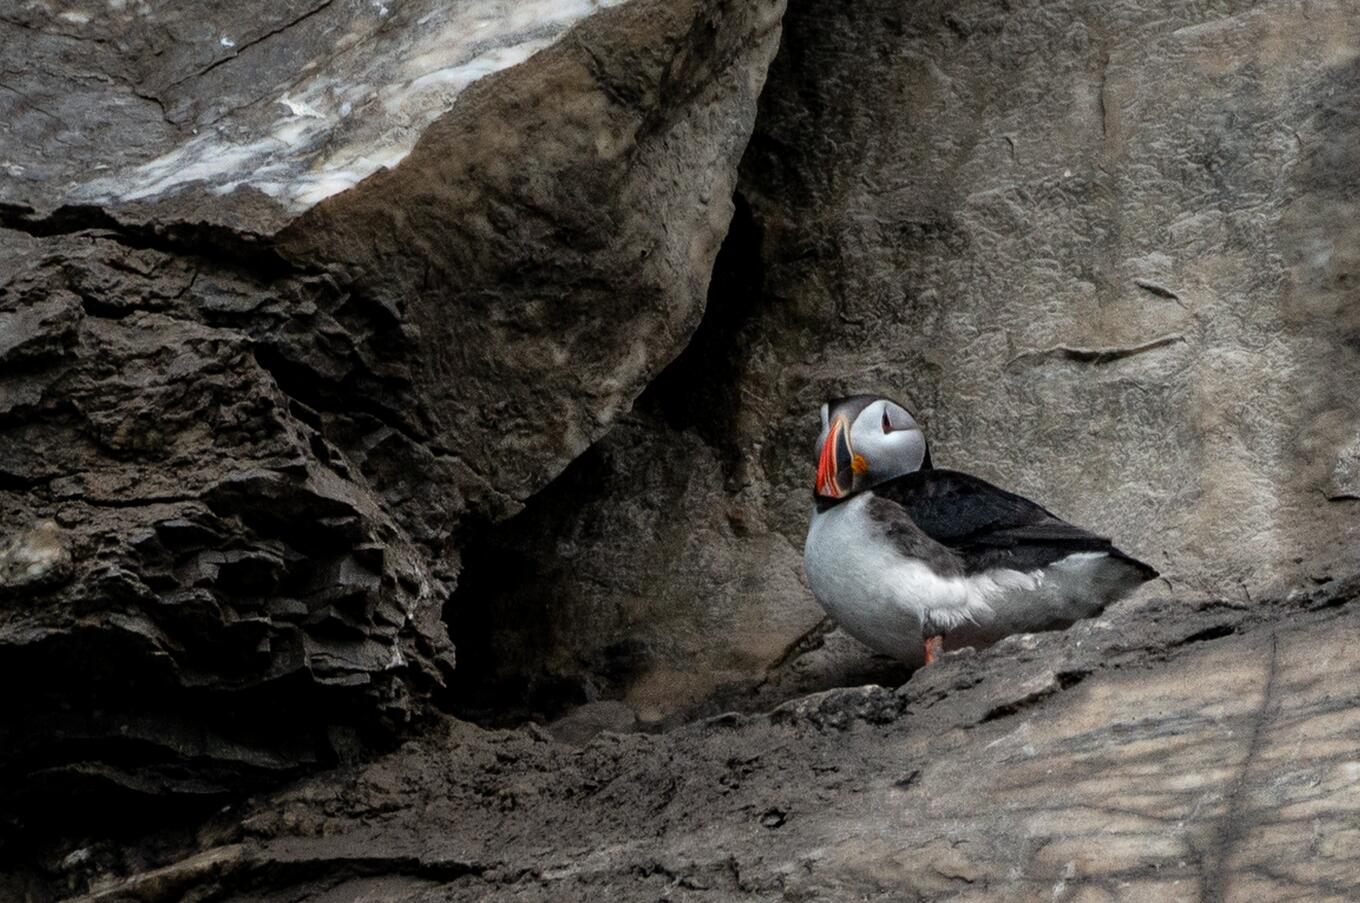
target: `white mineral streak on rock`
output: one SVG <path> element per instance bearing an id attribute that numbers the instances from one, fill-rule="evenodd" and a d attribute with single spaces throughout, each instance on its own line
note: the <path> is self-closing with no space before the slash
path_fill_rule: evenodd
<path id="1" fill-rule="evenodd" d="M 48 520 L 39 523 L 24 532 L 0 538 L 0 588 L 11 590 L 39 585 L 60 578 L 69 572 L 72 557 L 64 542 L 62 532 L 55 522 Z"/>
<path id="2" fill-rule="evenodd" d="M 201 182 L 220 195 L 249 185 L 279 201 L 296 213 L 352 186 L 379 169 L 395 165 L 408 154 L 425 128 L 448 108 L 470 83 L 523 61 L 560 38 L 572 24 L 594 12 L 627 0 L 468 0 L 443 6 L 432 2 L 378 5 L 336 40 L 330 57 L 299 64 L 300 77 L 266 100 L 233 112 L 162 156 L 83 185 L 72 192 L 72 201 L 104 203 L 153 199 Z M 250 65 L 245 55 L 227 65 Z"/>

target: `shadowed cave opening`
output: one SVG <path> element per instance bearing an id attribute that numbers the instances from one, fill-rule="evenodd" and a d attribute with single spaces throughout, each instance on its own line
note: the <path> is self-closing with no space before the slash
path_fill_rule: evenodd
<path id="1" fill-rule="evenodd" d="M 443 612 L 456 648 L 457 666 L 442 705 L 458 716 L 492 726 L 553 719 L 582 704 L 621 699 L 628 685 L 654 664 L 654 651 L 618 624 L 618 610 L 593 608 L 579 599 L 581 577 L 563 550 L 564 542 L 607 542 L 604 507 L 628 502 L 624 456 L 639 449 L 611 441 L 612 433 L 591 446 L 509 521 L 468 529 L 459 584 Z M 751 322 L 762 306 L 761 233 L 749 204 L 737 193 L 731 225 L 715 261 L 704 314 L 689 344 L 650 384 L 614 429 L 691 432 L 716 452 L 728 476 L 738 460 L 730 426 L 738 412 L 733 394 Z M 599 617 L 600 641 L 583 649 L 577 639 L 593 632 L 563 618 Z"/>
<path id="2" fill-rule="evenodd" d="M 444 617 L 456 650 L 456 664 L 447 689 L 438 700 L 441 707 L 459 717 L 491 727 L 511 726 L 526 721 L 548 721 L 569 709 L 602 698 L 599 684 L 556 673 L 547 664 L 550 655 L 563 651 L 553 613 L 554 597 L 541 572 L 542 558 L 525 547 L 555 522 L 590 496 L 595 477 L 606 466 L 593 446 L 571 463 L 561 475 L 533 497 L 519 514 L 501 524 L 472 526 L 462 551 L 463 564 L 456 589 L 445 606 Z M 637 667 L 626 646 L 611 650 L 615 668 L 600 670 L 595 676 L 608 684 L 623 678 Z"/>

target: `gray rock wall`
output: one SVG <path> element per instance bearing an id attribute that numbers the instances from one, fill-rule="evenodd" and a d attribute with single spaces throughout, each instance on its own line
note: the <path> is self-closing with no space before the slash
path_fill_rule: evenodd
<path id="1" fill-rule="evenodd" d="M 1350 4 L 1106 4 L 919 6 L 904 14 L 872 4 L 807 4 L 790 17 L 789 44 L 802 49 L 774 72 L 742 179 L 765 230 L 768 307 L 807 316 L 798 326 L 823 340 L 812 352 L 793 356 L 787 387 L 814 395 L 851 385 L 898 391 L 922 408 L 939 462 L 971 470 L 1047 501 L 1059 512 L 1107 533 L 1161 569 L 1178 590 L 1209 592 L 1321 576 L 1350 559 L 1357 513 L 1336 489 L 1334 473 L 1357 432 L 1355 325 L 1336 300 L 1351 271 L 1356 77 L 1360 35 Z M 783 347 L 791 330 L 772 327 L 766 348 Z M 853 39 L 864 49 L 854 65 L 844 51 Z"/>

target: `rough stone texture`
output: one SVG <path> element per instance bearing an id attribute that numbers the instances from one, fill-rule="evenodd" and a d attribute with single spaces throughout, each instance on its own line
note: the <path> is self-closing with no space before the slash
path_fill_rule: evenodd
<path id="1" fill-rule="evenodd" d="M 148 820 L 171 800 L 207 805 L 248 787 L 353 757 L 407 729 L 452 670 L 453 651 L 441 616 L 458 572 L 458 534 L 510 512 L 576 456 L 684 345 L 698 321 L 765 69 L 777 45 L 780 3 L 639 1 L 596 13 L 525 65 L 488 75 L 441 109 L 402 162 L 316 207 L 280 205 L 256 188 L 182 179 L 164 192 L 82 196 L 72 183 L 108 170 L 124 175 L 188 139 L 189 124 L 220 136 L 275 111 L 251 98 L 307 71 L 308 49 L 346 42 L 332 17 L 386 15 L 355 3 L 274 6 L 251 22 L 232 51 L 200 39 L 235 32 L 198 7 L 51 14 L 34 5 L 0 17 L 5 67 L 32 67 L 0 94 L 15 111 L 0 134 L 0 151 L 11 156 L 0 207 L 0 680 L 13 689 L 0 709 L 0 823 L 4 835 L 71 829 L 61 798 L 85 793 L 77 820 Z M 404 69 L 434 26 L 420 9 L 472 15 L 473 4 L 405 6 L 361 44 L 368 68 Z M 372 109 L 321 142 L 329 151 L 382 125 Z M 139 92 L 166 103 L 165 139 L 140 119 Z M 82 132 L 69 151 L 57 153 L 68 122 Z M 509 33 L 532 22 L 502 8 Z M 544 21 L 534 41 L 557 35 L 562 22 Z M 278 151 L 280 173 L 303 164 Z M 222 150 L 213 160 L 253 168 Z M 357 62 L 341 51 L 327 66 Z"/>
<path id="2" fill-rule="evenodd" d="M 0 200 L 49 210 L 62 203 L 123 207 L 152 203 L 143 213 L 164 223 L 165 201 L 174 197 L 184 218 L 228 224 L 257 233 L 403 159 L 423 132 L 471 82 L 523 60 L 560 38 L 571 23 L 620 0 L 527 0 L 508 10 L 494 0 L 410 0 L 392 4 L 353 0 L 301 0 L 158 4 L 116 1 L 93 8 L 54 9 L 49 3 L 12 4 L 0 21 L 0 37 L 22 53 L 23 65 L 8 69 L 1 101 L 5 181 L 0 187 Z"/>
<path id="3" fill-rule="evenodd" d="M 354 289 L 411 324 L 416 365 L 410 374 L 423 430 L 438 433 L 436 445 L 474 475 L 481 509 L 495 515 L 509 513 L 592 443 L 684 346 L 699 323 L 714 259 L 731 217 L 736 167 L 750 133 L 765 70 L 777 47 L 782 2 L 628 3 L 588 21 L 513 77 L 485 80 L 470 87 L 453 112 L 433 125 L 402 164 L 303 214 L 278 237 L 281 251 L 296 261 L 342 268 Z"/>
<path id="4" fill-rule="evenodd" d="M 968 470 L 1036 499 L 1158 567 L 1178 594 L 1237 593 L 1246 601 L 1282 586 L 1336 574 L 1360 541 L 1356 444 L 1360 435 L 1360 322 L 1354 302 L 1360 247 L 1360 21 L 1351 2 L 1051 3 L 792 2 L 742 173 L 730 268 L 714 275 L 708 319 L 688 351 L 594 453 L 596 471 L 506 528 L 500 542 L 513 548 L 528 582 L 496 597 L 504 622 L 477 627 L 505 650 L 547 643 L 553 657 L 520 657 L 539 684 L 586 687 L 633 702 L 644 715 L 682 711 L 717 684 L 780 682 L 798 648 L 814 648 L 820 611 L 797 580 L 820 401 L 850 391 L 883 391 L 913 405 L 926 425 L 937 464 Z M 870 663 L 816 649 L 825 662 L 799 666 L 827 687 Z M 636 537 L 656 524 L 665 542 Z"/>
<path id="5" fill-rule="evenodd" d="M 875 686 L 841 689 L 793 701 L 768 715 L 719 717 L 658 736 L 603 734 L 582 747 L 558 744 L 539 728 L 495 732 L 453 722 L 368 765 L 316 777 L 200 826 L 196 839 L 149 862 L 128 863 L 126 850 L 104 843 L 50 851 L 43 864 L 82 900 L 155 902 L 185 899 L 233 901 L 676 900 L 1344 900 L 1352 898 L 1360 801 L 1360 699 L 1354 645 L 1360 641 L 1360 583 L 1353 581 L 1252 606 L 1159 599 L 1138 612 L 1081 624 L 1066 633 L 1015 637 L 979 654 L 951 653 L 895 691 Z"/>

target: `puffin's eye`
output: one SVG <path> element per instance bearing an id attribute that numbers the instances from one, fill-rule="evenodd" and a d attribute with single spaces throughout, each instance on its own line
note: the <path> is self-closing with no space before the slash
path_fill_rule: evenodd
<path id="1" fill-rule="evenodd" d="M 885 407 L 882 418 L 882 429 L 885 434 L 890 433 L 893 429 L 887 409 Z"/>

